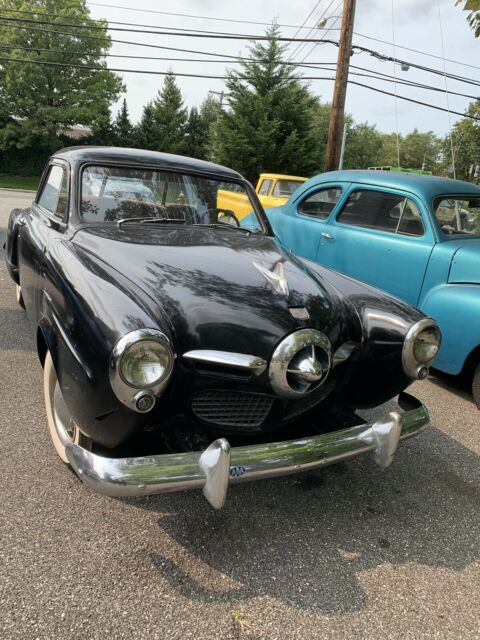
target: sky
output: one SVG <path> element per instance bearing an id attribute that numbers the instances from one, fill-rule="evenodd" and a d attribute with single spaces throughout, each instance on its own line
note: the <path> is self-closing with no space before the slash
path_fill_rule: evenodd
<path id="1" fill-rule="evenodd" d="M 393 39 L 397 58 L 443 71 L 444 65 L 440 24 L 442 28 L 446 71 L 480 81 L 480 38 L 476 39 L 466 21 L 466 13 L 452 0 L 357 0 L 353 43 L 393 56 Z M 267 26 L 224 21 L 218 19 L 249 21 L 269 24 L 275 19 L 281 26 L 282 36 L 294 37 L 300 25 L 306 24 L 296 37 L 338 39 L 342 0 L 261 0 L 246 0 L 231 2 L 216 0 L 137 0 L 133 5 L 125 0 L 102 0 L 98 3 L 87 1 L 92 17 L 141 24 L 154 28 L 196 29 L 262 36 Z M 404 135 L 415 128 L 444 136 L 460 117 L 376 93 L 350 84 L 347 93 L 346 109 L 357 122 L 368 122 L 384 132 L 398 131 Z M 232 55 L 247 55 L 249 43 L 244 41 L 127 33 L 111 31 L 112 38 L 179 48 L 180 52 L 118 44 L 112 45 L 111 54 L 184 58 L 210 58 L 183 52 L 188 49 Z M 413 69 L 404 71 L 392 62 L 378 60 L 367 53 L 357 53 L 351 57 L 351 64 L 378 71 L 398 80 L 404 79 L 440 87 L 442 92 L 396 85 L 398 94 L 463 113 L 471 99 L 445 93 L 445 77 Z M 230 65 L 222 63 L 190 62 L 167 60 L 130 60 L 109 57 L 109 67 L 162 71 L 172 70 L 176 73 L 224 75 Z M 140 118 L 144 104 L 155 97 L 163 82 L 162 76 L 121 73 L 127 90 L 125 96 L 133 122 Z M 177 77 L 186 106 L 199 106 L 211 90 L 218 92 L 225 88 L 223 81 L 217 79 L 185 78 Z M 293 61 L 336 63 L 338 47 L 327 43 L 299 45 L 291 43 L 287 52 Z M 311 91 L 324 102 L 332 101 L 333 81 L 311 80 Z M 395 84 L 352 75 L 365 72 L 350 68 L 350 78 L 395 93 Z M 448 89 L 475 97 L 480 95 L 480 88 L 448 79 Z M 304 69 L 304 75 L 334 77 L 334 70 Z M 200 19 L 162 14 L 154 11 L 204 16 Z M 324 30 L 312 28 L 322 18 L 330 17 Z M 311 17 L 305 22 L 314 7 Z"/>

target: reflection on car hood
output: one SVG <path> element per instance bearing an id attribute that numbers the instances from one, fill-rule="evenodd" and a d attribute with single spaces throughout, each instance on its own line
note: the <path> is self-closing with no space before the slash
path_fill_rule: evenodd
<path id="1" fill-rule="evenodd" d="M 452 259 L 448 283 L 467 283 L 480 284 L 480 238 L 465 240 L 460 247 L 455 252 Z"/>
<path id="2" fill-rule="evenodd" d="M 182 352 L 195 348 L 223 350 L 254 354 L 268 359 L 275 345 L 283 336 L 300 327 L 311 326 L 326 332 L 335 346 L 344 339 L 343 304 L 337 291 L 290 254 L 280 249 L 271 237 L 228 230 L 186 227 L 179 228 L 124 226 L 119 229 L 110 225 L 81 228 L 72 239 L 75 247 L 102 261 L 114 281 L 118 271 L 146 294 L 160 312 L 167 317 L 178 349 Z M 270 270 L 280 263 L 288 284 L 288 295 L 278 293 L 259 268 L 259 264 Z M 305 307 L 310 315 L 310 321 L 294 320 L 289 307 Z"/>

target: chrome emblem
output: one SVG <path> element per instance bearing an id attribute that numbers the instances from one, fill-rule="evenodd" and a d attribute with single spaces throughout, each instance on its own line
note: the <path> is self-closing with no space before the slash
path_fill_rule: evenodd
<path id="1" fill-rule="evenodd" d="M 287 296 L 289 295 L 289 289 L 283 266 L 284 259 L 283 258 L 270 265 L 266 265 L 262 263 L 255 261 L 252 262 L 253 266 L 262 274 L 275 291 L 276 293 Z"/>
<path id="2" fill-rule="evenodd" d="M 239 477 L 245 474 L 247 469 L 243 466 L 232 466 L 234 467 L 230 467 L 230 471 L 229 473 L 230 477 Z"/>

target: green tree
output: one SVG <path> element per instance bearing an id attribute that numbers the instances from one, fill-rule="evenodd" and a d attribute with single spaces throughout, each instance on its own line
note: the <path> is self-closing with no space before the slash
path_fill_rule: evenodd
<path id="1" fill-rule="evenodd" d="M 480 37 L 480 0 L 457 0 L 456 5 L 464 4 L 463 9 L 470 12 L 467 17 L 467 20 L 471 27 L 474 31 L 476 37 Z"/>
<path id="2" fill-rule="evenodd" d="M 346 169 L 366 169 L 371 166 L 376 166 L 378 162 L 383 144 L 382 135 L 375 127 L 366 123 L 355 124 L 350 115 L 347 120 L 347 134 L 344 159 L 343 167 Z"/>
<path id="3" fill-rule="evenodd" d="M 456 176 L 460 179 L 469 180 L 480 183 L 480 177 L 474 178 L 470 170 L 473 165 L 480 165 L 480 121 L 464 118 L 455 123 L 452 129 L 452 136 L 455 156 Z M 467 112 L 468 114 L 480 119 L 480 100 L 470 103 Z M 446 149 L 445 154 L 449 161 L 451 157 L 450 144 L 450 139 L 448 136 L 445 142 Z"/>
<path id="4" fill-rule="evenodd" d="M 185 138 L 184 154 L 199 159 L 205 159 L 205 141 L 208 135 L 208 127 L 206 130 L 200 114 L 196 107 L 191 107 L 185 130 L 186 140 Z"/>
<path id="5" fill-rule="evenodd" d="M 153 102 L 153 113 L 154 119 L 153 142 L 154 148 L 159 151 L 177 154 L 184 152 L 185 146 L 185 133 L 188 115 L 187 110 L 184 105 L 180 89 L 177 85 L 173 72 L 169 72 L 165 77 L 164 84 L 158 95 Z"/>
<path id="6" fill-rule="evenodd" d="M 144 106 L 141 119 L 134 129 L 133 136 L 135 146 L 142 149 L 153 150 L 155 147 L 155 130 L 156 124 L 153 104 L 150 102 Z"/>
<path id="7" fill-rule="evenodd" d="M 123 99 L 122 106 L 118 113 L 113 125 L 114 141 L 117 146 L 128 147 L 133 144 L 133 127 L 129 115 L 126 99 Z"/>
<path id="8" fill-rule="evenodd" d="M 279 29 L 275 24 L 267 30 L 268 41 L 253 44 L 250 48 L 250 59 L 241 63 L 240 70 L 229 70 L 227 82 L 229 108 L 220 115 L 215 137 L 216 155 L 218 161 L 235 168 L 253 182 L 262 171 L 271 171 L 309 175 L 319 167 L 318 146 L 313 124 L 317 99 L 311 95 L 307 86 L 295 73 L 290 65 L 286 65 L 284 58 L 285 48 L 278 43 Z"/>
<path id="9" fill-rule="evenodd" d="M 79 124 L 95 128 L 105 121 L 111 103 L 116 100 L 123 86 L 119 77 L 107 69 L 105 56 L 111 45 L 106 22 L 92 21 L 85 0 L 0 0 L 0 12 L 11 15 L 8 10 L 23 11 L 28 17 L 42 19 L 43 13 L 56 14 L 60 17 L 48 17 L 48 25 L 39 25 L 39 31 L 28 23 L 3 25 L 0 31 L 0 45 L 6 47 L 3 56 L 19 59 L 25 62 L 3 61 L 0 65 L 0 121 L 8 121 L 0 132 L 0 148 L 23 148 L 32 146 L 40 141 L 43 146 L 54 148 L 58 145 L 57 132 L 75 124 Z M 87 69 L 33 64 L 28 61 L 100 66 L 101 71 L 92 71 Z M 66 21 L 83 27 L 61 27 L 56 24 Z M 86 40 L 84 36 L 95 36 Z"/>

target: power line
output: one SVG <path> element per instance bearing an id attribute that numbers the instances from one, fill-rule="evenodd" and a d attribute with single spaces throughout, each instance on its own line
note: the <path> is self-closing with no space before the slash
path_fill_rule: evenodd
<path id="1" fill-rule="evenodd" d="M 331 26 L 322 36 L 319 40 L 323 40 L 330 30 L 332 30 L 334 26 L 338 20 L 338 15 L 334 20 Z M 320 43 L 316 42 L 313 46 L 307 53 L 302 60 L 303 63 Z M 340 2 L 333 11 L 333 14 L 328 18 L 326 19 L 330 19 L 332 18 L 334 13 L 338 10 L 343 3 L 343 0 L 340 1 Z M 332 2 L 331 4 L 328 6 L 331 6 Z"/>
<path id="2" fill-rule="evenodd" d="M 321 16 L 318 17 L 316 23 L 318 24 L 319 20 L 323 18 L 330 7 L 333 3 L 334 0 L 331 0 L 331 1 L 323 12 Z M 297 45 L 291 55 L 292 58 L 296 53 L 298 56 L 299 50 L 303 45 Z M 305 34 L 306 38 L 308 38 L 315 28 L 315 26 L 311 27 L 307 34 Z M 315 5 L 315 9 L 317 8 L 320 3 L 317 3 L 317 5 Z"/>
<path id="3" fill-rule="evenodd" d="M 243 24 L 253 24 L 261 26 L 270 26 L 272 23 L 236 19 L 222 18 L 200 15 L 195 15 L 183 13 L 177 13 L 155 10 L 151 10 L 128 7 L 120 5 L 115 5 L 93 2 L 88 2 L 89 5 L 107 8 L 114 8 L 129 11 L 173 16 L 214 21 L 227 22 Z M 397 44 L 395 47 L 438 59 L 442 59 L 440 56 L 423 51 Z M 391 46 L 393 43 L 354 31 L 354 35 L 377 42 Z M 480 70 L 480 66 L 466 63 L 458 60 L 450 59 L 446 59 L 447 62 L 466 66 Z M 279 24 L 278 27 L 291 28 L 298 28 L 299 25 Z M 301 28 L 307 29 L 313 27 L 302 26 Z"/>
<path id="4" fill-rule="evenodd" d="M 235 59 L 239 56 L 232 56 L 225 54 L 171 47 L 149 43 L 143 43 L 132 41 L 128 41 L 111 38 L 107 36 L 95 36 L 62 31 L 55 29 L 47 29 L 39 27 L 19 25 L 20 24 L 10 25 L 10 26 L 17 29 L 69 36 L 91 40 L 103 41 L 109 44 L 114 43 L 150 48 L 206 55 L 216 57 L 222 57 Z M 445 73 L 439 70 L 382 54 L 374 50 L 358 45 L 353 45 L 351 50 L 357 50 L 361 52 L 367 53 L 379 60 L 394 62 L 402 64 L 444 77 Z M 462 82 L 478 86 L 479 82 L 477 80 L 454 74 L 446 73 L 448 78 Z M 330 44 L 338 46 L 338 41 L 329 39 L 319 39 L 317 44 Z M 279 41 L 311 42 L 313 39 L 298 39 L 278 38 Z M 247 36 L 239 36 L 234 36 L 233 40 L 238 38 L 251 39 Z M 190 34 L 182 33 L 176 33 L 175 35 L 179 35 L 190 36 Z M 232 39 L 230 36 L 218 36 L 222 38 Z M 268 40 L 267 36 L 257 39 Z M 1 20 L 6 20 L 0 16 L 0 26 L 2 26 Z"/>
<path id="5" fill-rule="evenodd" d="M 118 58 L 132 60 L 145 60 L 175 62 L 203 63 L 239 64 L 252 62 L 252 59 L 238 56 L 232 56 L 228 59 L 179 58 L 152 56 L 141 56 L 122 54 L 116 54 L 106 53 L 101 57 Z M 56 49 L 0 45 L 0 49 L 12 51 L 25 51 L 33 53 L 51 53 L 64 55 L 85 56 L 98 55 L 91 52 L 85 51 L 70 51 L 62 49 Z M 355 65 L 350 65 L 350 68 L 360 71 L 365 71 L 368 73 L 359 73 L 355 71 L 349 72 L 353 75 L 360 77 L 365 77 L 386 82 L 395 82 L 390 75 L 379 72 L 375 70 Z M 336 67 L 336 63 L 331 63 L 311 62 L 307 63 L 299 62 L 286 62 L 281 63 L 293 67 L 309 69 L 316 69 L 323 68 L 333 71 Z M 444 89 L 430 85 L 409 80 L 400 80 L 397 78 L 396 83 L 421 89 L 429 90 L 444 93 Z M 448 90 L 449 94 L 473 100 L 480 99 L 479 96 Z"/>
<path id="6" fill-rule="evenodd" d="M 99 66 L 69 63 L 63 63 L 33 60 L 27 60 L 15 58 L 4 57 L 0 57 L 0 61 L 12 62 L 24 64 L 41 65 L 51 66 L 59 68 L 76 68 L 97 71 L 110 71 L 117 72 L 165 76 L 170 74 L 171 72 L 126 69 L 110 68 Z M 189 77 L 196 78 L 226 80 L 229 76 L 215 76 L 207 74 L 175 73 L 175 75 L 181 77 Z M 442 111 L 447 111 L 446 109 L 435 105 L 403 96 L 398 96 L 399 99 L 405 100 L 410 102 Z M 352 80 L 348 83 L 358 86 L 380 93 L 393 96 L 390 92 Z M 450 110 L 450 113 L 478 121 L 480 121 L 480 118 L 469 114 Z M 307 76 L 304 80 L 323 80 L 334 81 L 335 79 L 331 77 Z M 245 80 L 249 80 L 248 76 Z"/>

